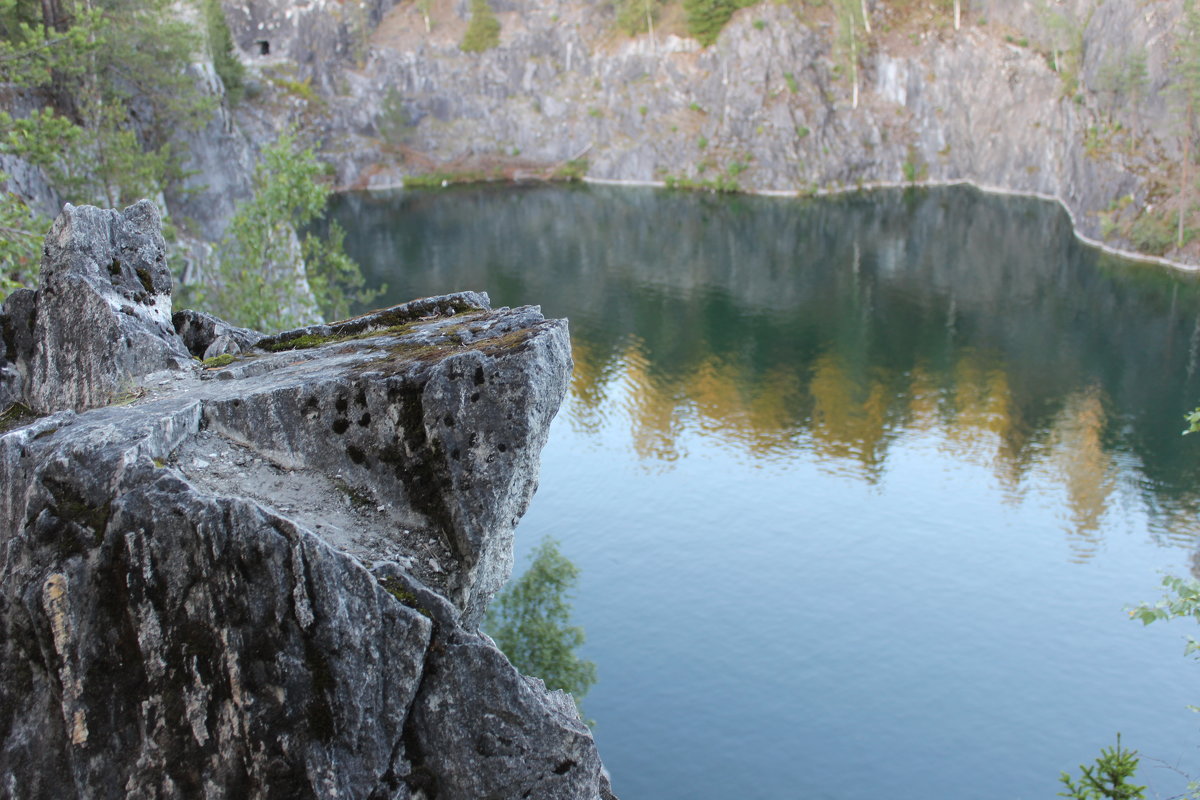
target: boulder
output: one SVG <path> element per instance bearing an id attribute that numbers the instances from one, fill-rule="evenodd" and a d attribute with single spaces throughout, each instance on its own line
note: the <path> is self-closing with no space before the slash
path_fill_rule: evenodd
<path id="1" fill-rule="evenodd" d="M 18 351 L 17 358 L 28 363 L 27 405 L 40 413 L 68 409 L 81 410 L 106 404 L 148 372 L 182 368 L 191 358 L 175 333 L 171 320 L 171 276 L 167 263 L 158 210 L 150 201 L 143 201 L 120 212 L 67 204 L 46 237 L 38 290 L 33 301 L 31 351 Z"/>

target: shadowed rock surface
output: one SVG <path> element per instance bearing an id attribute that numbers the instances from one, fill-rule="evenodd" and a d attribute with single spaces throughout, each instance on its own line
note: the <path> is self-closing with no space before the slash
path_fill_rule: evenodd
<path id="1" fill-rule="evenodd" d="M 55 225 L 38 292 L 18 292 L 4 305 L 0 400 L 52 412 L 0 433 L 0 795 L 13 798 L 351 797 L 356 798 L 606 798 L 612 795 L 590 734 L 567 696 L 519 674 L 475 625 L 489 599 L 510 574 L 512 531 L 535 489 L 539 453 L 567 386 L 571 365 L 566 322 L 544 319 L 536 308 L 491 310 L 485 294 L 463 293 L 409 303 L 344 322 L 265 337 L 189 311 L 176 314 L 174 332 L 168 292 L 145 292 L 103 269 L 115 247 L 136 275 L 161 246 L 157 217 L 140 204 L 121 213 L 69 208 Z M 89 325 L 59 324 L 67 341 L 51 331 L 72 296 L 89 309 Z M 186 356 L 210 352 L 219 339 L 233 363 L 207 370 Z M 93 364 L 114 336 L 129 355 Z M 124 381 L 120 404 L 110 406 L 114 375 Z M 56 394 L 54 381 L 86 386 Z M 130 314 L 113 296 L 143 305 Z"/>

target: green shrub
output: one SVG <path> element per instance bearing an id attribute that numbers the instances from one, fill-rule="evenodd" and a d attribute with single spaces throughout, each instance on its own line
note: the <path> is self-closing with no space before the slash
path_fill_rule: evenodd
<path id="1" fill-rule="evenodd" d="M 565 162 L 554 171 L 551 180 L 570 182 L 582 181 L 586 175 L 589 165 L 589 161 L 585 158 L 580 158 Z"/>
<path id="2" fill-rule="evenodd" d="M 1139 762 L 1137 751 L 1123 750 L 1118 732 L 1116 748 L 1102 748 L 1101 754 L 1091 766 L 1080 765 L 1081 773 L 1078 784 L 1065 772 L 1061 773 L 1060 780 L 1066 790 L 1058 795 L 1073 800 L 1142 800 L 1146 786 L 1138 786 L 1129 782 L 1136 771 Z"/>
<path id="3" fill-rule="evenodd" d="M 456 172 L 438 172 L 408 175 L 404 177 L 403 182 L 404 187 L 414 189 L 443 188 L 451 185 L 481 183 L 488 181 L 488 175 L 479 170 L 465 170 Z"/>
<path id="4" fill-rule="evenodd" d="M 498 46 L 500 37 L 500 24 L 487 0 L 471 0 L 471 18 L 460 47 L 464 52 L 482 52 Z"/>
<path id="5" fill-rule="evenodd" d="M 357 264 L 342 251 L 344 232 L 334 223 L 324 241 L 310 232 L 299 238 L 297 232 L 323 217 L 330 191 L 317 180 L 323 168 L 310 149 L 301 149 L 293 133 L 286 133 L 266 149 L 254 173 L 255 196 L 239 205 L 221 244 L 217 280 L 202 299 L 210 311 L 238 325 L 267 330 L 294 327 L 299 321 L 287 313 L 301 297 L 300 275 L 306 277 L 309 289 L 326 319 L 345 318 L 353 302 L 367 302 L 379 293 L 363 289 L 364 280 Z"/>
<path id="6" fill-rule="evenodd" d="M 1136 249 L 1142 252 L 1154 255 L 1162 255 L 1174 244 L 1176 231 L 1169 220 L 1165 217 L 1145 210 L 1133 223 L 1130 233 L 1130 239 Z"/>
<path id="7" fill-rule="evenodd" d="M 737 9 L 754 4 L 749 0 L 683 0 L 683 6 L 686 16 L 688 32 L 698 40 L 705 48 L 715 42 L 723 28 Z"/>
<path id="8" fill-rule="evenodd" d="M 578 704 L 596 680 L 596 667 L 593 662 L 581 659 L 575 651 L 585 640 L 583 629 L 569 624 L 571 607 L 567 596 L 578 581 L 579 569 L 559 551 L 557 542 L 547 537 L 533 552 L 531 562 L 525 573 L 499 593 L 488 609 L 482 626 L 518 670 L 524 674 L 541 678 L 549 689 L 560 689 L 570 693 Z"/>
<path id="9" fill-rule="evenodd" d="M 926 179 L 928 175 L 928 166 L 915 147 L 911 145 L 908 148 L 906 161 L 902 165 L 902 171 L 905 181 L 909 183 L 915 183 Z"/>

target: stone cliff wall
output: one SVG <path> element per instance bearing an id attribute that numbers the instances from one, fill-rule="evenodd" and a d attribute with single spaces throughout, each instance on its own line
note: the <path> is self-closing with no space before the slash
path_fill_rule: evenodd
<path id="1" fill-rule="evenodd" d="M 735 181 L 742 190 L 804 194 L 882 183 L 969 181 L 989 188 L 1056 197 L 1068 207 L 1081 234 L 1129 249 L 1128 226 L 1141 211 L 1171 194 L 1181 149 L 1170 92 L 1183 1 L 1076 0 L 1053 7 L 1075 15 L 1081 35 L 1076 76 L 1054 71 L 1044 47 L 1024 32 L 1044 28 L 1035 2 L 977 2 L 968 8 L 960 31 L 939 17 L 922 25 L 899 19 L 886 1 L 874 2 L 875 38 L 861 58 L 861 102 L 853 107 L 849 79 L 834 46 L 834 24 L 827 8 L 763 3 L 737 12 L 714 45 L 703 49 L 693 40 L 660 33 L 630 38 L 613 30 L 611 10 L 603 6 L 508 0 L 494 4 L 502 26 L 500 47 L 476 55 L 458 48 L 466 22 L 466 3 L 435 3 L 430 31 L 416 4 L 393 7 L 374 32 L 362 68 L 351 68 L 330 99 L 331 156 L 344 186 L 395 186 L 407 173 L 461 169 L 521 176 L 583 155 L 589 179 L 613 181 Z M 1135 52 L 1145 54 L 1146 80 L 1142 90 L 1117 101 L 1102 91 L 1104 69 Z M 407 129 L 384 125 L 388 92 L 401 96 Z M 1186 250 L 1167 254 L 1178 261 L 1200 263 L 1199 253 Z"/>
<path id="2" fill-rule="evenodd" d="M 346 321 L 266 337 L 196 312 L 172 312 L 157 211 L 145 201 L 122 212 L 68 206 L 49 236 L 39 289 L 14 292 L 0 309 L 0 708 L 0 795 L 9 798 L 394 798 L 472 800 L 483 797 L 601 800 L 613 797 L 593 741 L 571 698 L 519 673 L 475 626 L 488 600 L 512 571 L 512 533 L 535 488 L 539 454 L 569 381 L 571 362 L 566 321 L 544 319 L 535 308 L 491 309 L 486 296 L 469 292 L 417 301 Z M 206 367 L 191 356 L 225 356 Z"/>

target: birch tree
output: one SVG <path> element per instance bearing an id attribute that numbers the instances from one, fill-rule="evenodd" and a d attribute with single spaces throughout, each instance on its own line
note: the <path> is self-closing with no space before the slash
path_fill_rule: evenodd
<path id="1" fill-rule="evenodd" d="M 861 46 L 861 41 L 857 29 L 860 19 L 859 15 L 865 10 L 864 5 L 857 0 L 835 0 L 835 9 L 838 27 L 837 38 L 837 49 L 842 65 L 851 78 L 852 92 L 852 107 L 857 109 L 859 96 L 859 74 L 858 63 Z"/>

